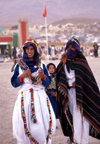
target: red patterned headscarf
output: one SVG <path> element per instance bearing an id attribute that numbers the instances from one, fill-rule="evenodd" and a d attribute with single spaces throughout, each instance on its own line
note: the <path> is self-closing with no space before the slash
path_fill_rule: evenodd
<path id="1" fill-rule="evenodd" d="M 23 54 L 23 61 L 29 65 L 33 65 L 38 63 L 39 61 L 39 53 L 37 51 L 37 44 L 35 40 L 29 39 L 26 41 L 25 42 L 23 49 L 24 53 Z M 35 51 L 35 53 L 32 60 L 30 59 L 28 59 L 28 57 L 25 51 L 25 48 L 30 46 L 31 45 L 34 47 Z"/>

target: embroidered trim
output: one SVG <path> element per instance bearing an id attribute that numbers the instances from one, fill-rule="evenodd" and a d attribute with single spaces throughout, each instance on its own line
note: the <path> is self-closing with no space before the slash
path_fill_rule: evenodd
<path id="1" fill-rule="evenodd" d="M 37 48 L 37 44 L 35 40 L 34 40 L 28 39 L 30 40 L 25 41 L 25 44 L 29 42 L 33 43 L 33 45 L 34 43 Z"/>
<path id="2" fill-rule="evenodd" d="M 33 123 L 37 123 L 37 120 L 35 115 L 34 102 L 33 93 L 33 89 L 30 89 L 31 97 L 31 118 Z"/>
<path id="3" fill-rule="evenodd" d="M 38 69 L 42 69 L 41 66 L 41 58 L 39 56 L 39 61 L 37 65 L 38 67 Z"/>
<path id="4" fill-rule="evenodd" d="M 26 120 L 24 108 L 24 101 L 23 92 L 21 92 L 21 114 L 23 121 L 24 125 L 24 129 L 25 133 L 29 138 L 30 139 L 36 144 L 39 144 L 32 136 L 28 130 Z"/>
<path id="5" fill-rule="evenodd" d="M 27 64 L 23 62 L 24 61 L 20 59 L 18 62 L 18 65 L 22 68 L 20 69 L 25 70 L 29 69 L 28 65 Z M 29 78 L 32 84 L 36 84 L 36 83 L 38 79 L 41 83 L 41 78 L 38 77 L 40 76 L 33 77 L 35 76 L 31 75 L 31 78 Z M 40 70 L 41 63 L 41 59 L 40 58 L 37 66 Z"/>
<path id="6" fill-rule="evenodd" d="M 51 113 L 49 100 L 47 95 L 46 93 L 47 105 L 49 112 L 50 119 L 49 124 L 49 128 L 46 140 L 47 140 L 47 144 L 48 143 L 48 139 L 51 138 L 52 132 L 52 118 Z"/>
<path id="7" fill-rule="evenodd" d="M 48 87 L 47 85 L 47 90 L 51 89 L 55 89 L 56 91 L 56 81 L 55 77 L 53 78 L 51 78 L 51 83 Z"/>

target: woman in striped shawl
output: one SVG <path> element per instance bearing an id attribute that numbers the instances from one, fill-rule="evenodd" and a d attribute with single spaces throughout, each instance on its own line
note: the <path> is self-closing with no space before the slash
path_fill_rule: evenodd
<path id="1" fill-rule="evenodd" d="M 67 43 L 66 47 L 66 51 L 62 56 L 62 60 L 59 64 L 57 68 L 56 74 L 57 90 L 57 96 L 59 115 L 61 124 L 63 132 L 65 136 L 69 136 L 70 138 L 67 142 L 67 144 L 74 142 L 74 143 L 83 144 L 88 144 L 89 142 L 89 134 L 94 137 L 100 139 L 100 94 L 99 89 L 92 72 L 85 57 L 84 56 L 80 51 L 80 45 L 78 40 L 74 37 L 72 37 Z"/>

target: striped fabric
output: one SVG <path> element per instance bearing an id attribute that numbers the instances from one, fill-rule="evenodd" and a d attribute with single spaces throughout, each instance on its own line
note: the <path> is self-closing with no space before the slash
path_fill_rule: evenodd
<path id="1" fill-rule="evenodd" d="M 68 97 L 68 91 L 66 78 L 64 70 L 62 63 L 60 63 L 57 68 L 56 73 L 56 77 L 57 93 L 57 97 L 58 107 L 59 117 L 61 125 L 63 132 L 63 133 L 65 136 L 69 136 L 72 142 L 73 140 L 73 129 L 72 116 L 68 107 L 68 100 L 69 102 Z"/>
<path id="2" fill-rule="evenodd" d="M 85 58 L 82 54 L 83 53 L 79 52 L 76 57 L 73 63 L 74 71 L 75 69 L 76 87 L 76 97 L 77 105 L 80 106 L 81 111 L 83 116 L 89 121 L 90 125 L 90 135 L 96 138 L 100 139 L 100 92 L 98 86 L 91 70 L 88 64 L 86 59 Z M 59 64 L 57 70 L 57 85 L 58 95 L 59 96 L 60 93 L 60 96 L 64 96 L 67 98 L 61 102 L 63 106 L 64 113 L 65 112 L 64 108 L 66 108 L 66 112 L 68 108 L 66 106 L 69 103 L 65 100 L 67 99 L 68 99 L 67 92 L 67 88 L 66 79 L 63 67 L 62 68 L 62 64 Z M 71 121 L 68 114 L 66 117 L 71 127 Z M 60 102 L 58 101 L 58 106 L 59 108 L 59 103 Z M 63 95 L 62 93 L 63 90 Z M 59 97 L 58 98 L 58 99 L 59 100 Z M 69 118 L 69 121 L 68 119 Z M 73 132 L 73 129 L 72 130 Z"/>

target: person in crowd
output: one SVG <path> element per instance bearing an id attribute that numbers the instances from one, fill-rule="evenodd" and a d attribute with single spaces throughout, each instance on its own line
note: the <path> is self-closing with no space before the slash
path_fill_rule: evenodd
<path id="1" fill-rule="evenodd" d="M 9 48 L 7 47 L 4 51 L 5 58 L 8 58 L 9 56 Z"/>
<path id="2" fill-rule="evenodd" d="M 51 47 L 49 45 L 48 50 L 48 55 L 51 55 Z"/>
<path id="3" fill-rule="evenodd" d="M 93 46 L 94 48 L 94 56 L 97 57 L 98 57 L 98 46 L 96 42 L 95 41 Z"/>
<path id="4" fill-rule="evenodd" d="M 51 79 L 44 64 L 42 63 L 38 53 L 37 50 L 37 44 L 35 40 L 29 39 L 25 42 L 25 43 L 23 47 L 23 55 L 22 59 L 19 59 L 16 64 L 14 69 L 14 73 L 11 79 L 11 82 L 12 86 L 16 88 L 20 86 L 20 91 L 19 89 L 18 97 L 15 104 L 13 114 L 13 135 L 17 140 L 17 144 L 51 144 L 52 140 L 52 136 L 54 135 L 56 128 L 56 122 L 55 115 L 48 97 L 45 91 L 45 87 L 51 84 Z"/>
<path id="5" fill-rule="evenodd" d="M 84 53 L 84 49 L 82 45 L 80 48 L 80 50 L 82 53 L 83 55 Z"/>
<path id="6" fill-rule="evenodd" d="M 51 46 L 51 54 L 52 60 L 55 60 L 55 47 L 53 46 Z"/>
<path id="7" fill-rule="evenodd" d="M 90 48 L 87 47 L 87 54 L 90 58 Z"/>
<path id="8" fill-rule="evenodd" d="M 20 48 L 18 46 L 16 49 L 16 57 L 19 58 L 20 58 Z"/>
<path id="9" fill-rule="evenodd" d="M 13 52 L 12 53 L 13 59 L 16 59 L 16 49 L 17 48 L 13 47 Z"/>
<path id="10" fill-rule="evenodd" d="M 56 67 L 53 63 L 49 63 L 47 66 L 48 72 L 51 78 L 51 84 L 50 85 L 46 87 L 46 91 L 52 106 L 55 114 L 57 120 L 59 118 L 58 115 L 57 99 L 56 83 L 56 74 L 55 76 Z"/>
<path id="11" fill-rule="evenodd" d="M 7 47 L 4 51 L 5 59 L 4 57 L 4 62 L 10 62 L 10 57 L 9 52 L 9 48 Z"/>
<path id="12" fill-rule="evenodd" d="M 69 136 L 69 138 L 67 142 L 67 144 L 72 144 L 72 142 L 79 144 L 88 144 L 89 142 L 89 134 L 93 137 L 100 139 L 100 92 L 96 81 L 88 63 L 86 59 L 80 50 L 80 44 L 78 39 L 74 36 L 67 42 L 66 47 L 66 52 L 62 54 L 62 59 L 60 63 L 58 64 L 56 72 L 57 93 L 58 109 L 59 113 L 59 117 L 63 132 L 65 136 Z"/>
<path id="13" fill-rule="evenodd" d="M 45 51 L 45 46 L 43 44 L 41 47 L 41 55 L 43 55 Z"/>

